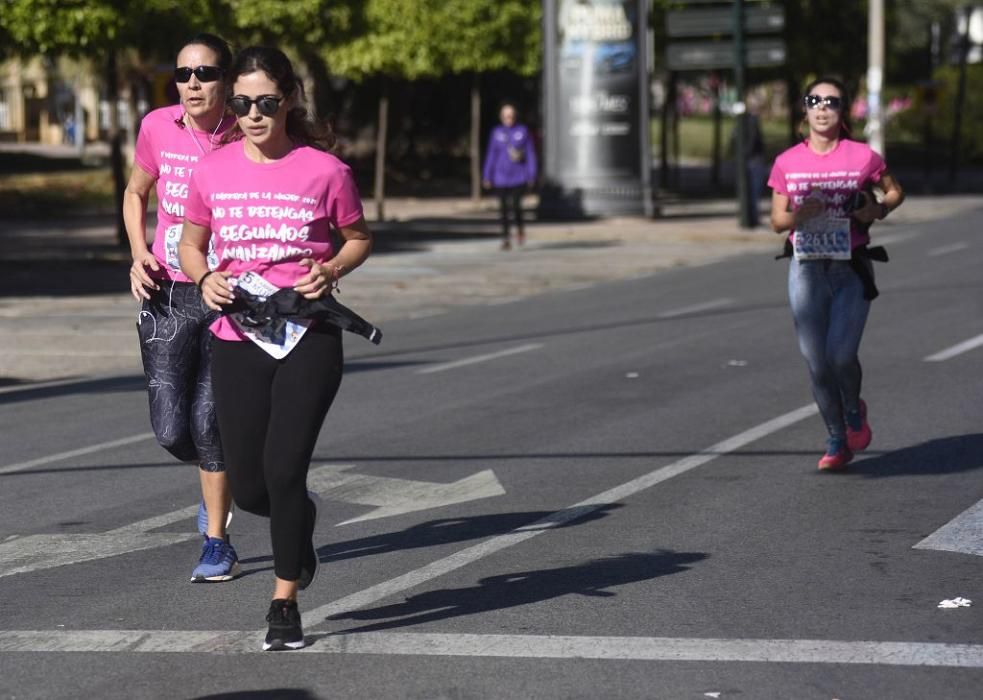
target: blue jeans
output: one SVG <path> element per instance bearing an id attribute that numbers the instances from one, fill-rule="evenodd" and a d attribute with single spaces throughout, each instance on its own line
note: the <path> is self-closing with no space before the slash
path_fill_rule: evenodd
<path id="1" fill-rule="evenodd" d="M 817 260 L 799 262 L 793 259 L 790 264 L 788 285 L 789 297 L 800 349 L 808 364 L 814 398 L 831 437 L 845 438 L 845 413 L 859 410 L 862 372 L 858 357 L 858 350 L 871 303 L 863 298 L 863 286 L 859 277 L 847 261 Z"/>

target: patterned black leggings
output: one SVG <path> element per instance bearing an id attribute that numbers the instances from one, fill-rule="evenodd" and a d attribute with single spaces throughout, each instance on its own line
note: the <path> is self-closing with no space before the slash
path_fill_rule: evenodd
<path id="1" fill-rule="evenodd" d="M 151 298 L 144 301 L 137 323 L 142 359 L 148 387 L 151 423 L 159 444 L 180 461 L 198 462 L 202 471 L 223 472 L 225 467 L 212 394 L 211 365 L 212 335 L 208 328 L 218 315 L 204 305 L 199 291 L 193 283 L 162 281 L 159 290 L 150 292 Z"/>

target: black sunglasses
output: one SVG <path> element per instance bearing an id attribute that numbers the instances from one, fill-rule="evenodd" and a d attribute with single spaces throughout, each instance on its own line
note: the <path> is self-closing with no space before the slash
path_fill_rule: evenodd
<path id="1" fill-rule="evenodd" d="M 263 95 L 254 99 L 241 95 L 237 95 L 230 98 L 228 102 L 231 110 L 237 117 L 243 117 L 248 115 L 253 104 L 256 104 L 258 112 L 264 116 L 271 117 L 278 111 L 280 104 L 284 98 L 271 95 Z"/>
<path id="2" fill-rule="evenodd" d="M 808 109 L 815 109 L 822 105 L 832 110 L 840 110 L 842 103 L 842 99 L 837 96 L 823 96 L 811 94 L 804 97 L 804 102 Z"/>
<path id="3" fill-rule="evenodd" d="M 174 78 L 176 83 L 186 83 L 190 81 L 192 75 L 196 76 L 200 82 L 204 83 L 218 81 L 222 76 L 223 72 L 221 68 L 213 66 L 201 65 L 194 68 L 188 67 L 179 67 L 174 69 Z"/>

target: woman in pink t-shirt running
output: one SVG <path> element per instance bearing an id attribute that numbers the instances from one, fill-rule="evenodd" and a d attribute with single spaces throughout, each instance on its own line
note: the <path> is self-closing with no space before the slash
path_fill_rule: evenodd
<path id="1" fill-rule="evenodd" d="M 842 470 L 857 451 L 867 448 L 872 436 L 865 403 L 860 397 L 862 373 L 858 352 L 871 301 L 876 295 L 871 264 L 875 249 L 868 250 L 869 226 L 876 220 L 882 220 L 905 199 L 900 184 L 888 171 L 882 158 L 865 144 L 850 139 L 847 90 L 837 79 L 823 78 L 811 82 L 804 91 L 805 120 L 809 130 L 805 140 L 777 156 L 768 183 L 773 189 L 771 220 L 775 233 L 789 233 L 791 252 L 788 291 L 800 349 L 809 367 L 813 394 L 829 434 L 826 450 L 818 464 L 819 470 Z M 884 192 L 879 202 L 873 195 L 873 186 Z"/>
<path id="2" fill-rule="evenodd" d="M 177 250 L 190 177 L 199 160 L 218 146 L 222 134 L 235 121 L 226 115 L 224 74 L 231 64 L 232 54 L 224 40 L 212 34 L 199 34 L 187 40 L 177 54 L 174 78 L 181 103 L 153 110 L 142 119 L 135 154 L 135 164 L 124 195 L 123 215 L 133 261 L 130 270 L 131 293 L 142 305 L 137 324 L 144 370 L 147 379 L 151 422 L 159 443 L 179 460 L 198 463 L 202 498 L 198 514 L 198 530 L 203 536 L 202 552 L 190 580 L 214 582 L 230 580 L 239 574 L 237 555 L 226 534 L 231 499 L 212 396 L 210 360 L 211 336 L 207 329 L 218 315 L 204 305 L 199 290 L 179 269 Z M 150 192 L 157 188 L 157 224 L 152 247 L 147 246 L 146 213 Z"/>
<path id="3" fill-rule="evenodd" d="M 291 289 L 308 300 L 330 294 L 338 279 L 361 265 L 371 252 L 372 240 L 350 169 L 327 151 L 334 141 L 329 131 L 315 128 L 302 104 L 302 86 L 285 54 L 274 48 L 250 47 L 238 54 L 228 75 L 232 90 L 229 105 L 239 120 L 225 138 L 230 143 L 204 160 L 192 175 L 180 248 L 181 270 L 197 283 L 208 306 L 218 312 L 233 302 L 238 288 L 264 298 L 281 289 Z M 270 518 L 275 584 L 267 616 L 269 629 L 263 649 L 298 649 L 305 645 L 296 595 L 312 583 L 319 565 L 313 539 L 319 506 L 316 496 L 306 490 L 306 477 L 320 430 L 340 384 L 343 364 L 341 332 L 335 325 L 294 318 L 274 332 L 261 332 L 236 313 L 226 313 L 212 325 L 214 392 L 233 496 L 240 509 Z M 213 242 L 219 263 L 212 273 L 206 259 L 209 241 Z M 341 246 L 334 250 L 332 230 L 338 230 Z"/>

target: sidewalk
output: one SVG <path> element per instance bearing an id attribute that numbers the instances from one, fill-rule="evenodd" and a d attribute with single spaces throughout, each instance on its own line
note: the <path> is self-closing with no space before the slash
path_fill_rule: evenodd
<path id="1" fill-rule="evenodd" d="M 377 239 L 376 251 L 364 267 L 343 281 L 341 300 L 375 323 L 432 315 L 460 306 L 502 303 L 549 291 L 578 288 L 607 281 L 646 276 L 671 267 L 702 264 L 744 253 L 770 254 L 780 250 L 780 238 L 764 227 L 751 231 L 738 228 L 733 201 L 717 200 L 669 206 L 657 220 L 630 217 L 568 222 L 529 222 L 525 248 L 500 252 L 495 202 L 489 198 L 476 207 L 467 199 L 394 199 L 386 201 L 387 222 L 372 222 L 375 208 L 371 199 L 364 206 Z M 6 221 L 0 235 L 0 384 L 107 374 L 137 374 L 141 371 L 134 325 L 138 306 L 128 292 L 128 255 L 116 248 L 114 222 L 106 218 L 40 223 Z M 954 196 L 941 198 L 912 197 L 882 225 L 885 232 L 898 225 L 928 222 L 961 211 L 983 208 L 983 196 Z"/>

